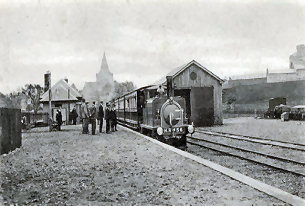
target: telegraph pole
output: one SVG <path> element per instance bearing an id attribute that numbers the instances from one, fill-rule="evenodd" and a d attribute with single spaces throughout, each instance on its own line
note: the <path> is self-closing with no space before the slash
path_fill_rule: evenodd
<path id="1" fill-rule="evenodd" d="M 52 114 L 52 108 L 51 104 L 52 100 L 51 102 L 52 97 L 51 84 L 51 74 L 48 70 L 47 75 L 48 73 L 48 78 L 49 94 L 49 130 L 51 133 L 52 129 L 52 125 L 53 121 Z"/>
<path id="2" fill-rule="evenodd" d="M 70 88 L 68 88 L 68 106 L 67 119 L 68 120 L 66 125 L 69 125 L 70 123 Z"/>

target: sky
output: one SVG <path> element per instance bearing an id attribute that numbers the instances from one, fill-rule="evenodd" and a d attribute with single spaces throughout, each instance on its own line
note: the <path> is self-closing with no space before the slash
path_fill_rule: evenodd
<path id="1" fill-rule="evenodd" d="M 86 81 L 94 81 L 96 73 L 100 70 L 101 60 L 105 51 L 109 67 L 116 81 L 133 81 L 138 87 L 147 85 L 156 81 L 176 67 L 195 60 L 214 73 L 222 78 L 239 75 L 265 73 L 268 67 L 269 71 L 289 69 L 289 56 L 296 51 L 296 45 L 305 43 L 305 1 L 297 0 L 196 0 L 147 0 L 143 1 L 121 0 L 116 1 L 104 0 L 60 0 L 0 0 L 0 92 L 5 94 L 14 91 L 28 83 L 43 84 L 43 74 L 49 70 L 52 75 L 52 84 L 67 76 L 70 83 L 75 83 L 80 90 Z"/>

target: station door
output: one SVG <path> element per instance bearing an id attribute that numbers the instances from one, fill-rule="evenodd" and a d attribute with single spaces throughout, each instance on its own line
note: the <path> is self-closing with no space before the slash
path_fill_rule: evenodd
<path id="1" fill-rule="evenodd" d="M 210 126 L 214 124 L 214 108 L 213 87 L 192 87 L 190 93 L 191 113 L 191 119 L 195 126 L 198 127 L 206 126 Z"/>

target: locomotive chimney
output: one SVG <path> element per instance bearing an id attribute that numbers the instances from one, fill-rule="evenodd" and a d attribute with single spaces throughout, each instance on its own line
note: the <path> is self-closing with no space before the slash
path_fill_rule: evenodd
<path id="1" fill-rule="evenodd" d="M 50 71 L 47 71 L 44 75 L 44 92 L 48 91 L 48 90 L 50 87 L 49 83 L 50 81 L 49 82 L 51 75 Z"/>
<path id="2" fill-rule="evenodd" d="M 168 98 L 174 96 L 173 83 L 173 77 L 171 76 L 166 76 L 167 82 L 167 96 Z"/>

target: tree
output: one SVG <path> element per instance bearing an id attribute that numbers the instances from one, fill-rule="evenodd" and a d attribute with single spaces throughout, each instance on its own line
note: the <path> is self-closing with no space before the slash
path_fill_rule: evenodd
<path id="1" fill-rule="evenodd" d="M 7 95 L 7 98 L 10 102 L 11 107 L 13 108 L 17 108 L 21 109 L 21 104 L 23 99 L 26 99 L 25 95 L 21 93 L 23 92 L 20 91 L 22 89 L 18 89 L 20 90 L 18 91 L 15 91 L 8 94 L 10 95 Z"/>
<path id="2" fill-rule="evenodd" d="M 12 102 L 8 96 L 3 94 L 0 92 L 0 107 L 14 107 L 14 105 L 12 105 Z"/>
<path id="3" fill-rule="evenodd" d="M 132 91 L 136 89 L 136 87 L 133 82 L 129 81 L 121 82 L 116 82 L 115 80 L 115 87 L 114 96 L 115 98 L 125 94 Z"/>
<path id="4" fill-rule="evenodd" d="M 23 93 L 26 97 L 26 98 L 30 100 L 30 105 L 26 108 L 34 110 L 34 114 L 35 113 L 41 109 L 40 106 L 40 97 L 43 93 L 43 88 L 38 84 L 26 84 L 22 89 L 22 95 Z"/>

